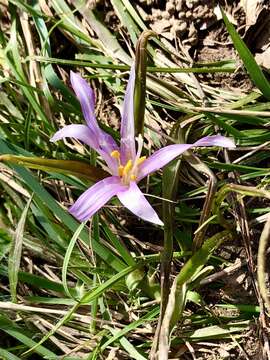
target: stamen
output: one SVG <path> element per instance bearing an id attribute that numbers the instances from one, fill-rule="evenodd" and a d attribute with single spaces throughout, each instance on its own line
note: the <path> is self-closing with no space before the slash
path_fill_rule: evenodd
<path id="1" fill-rule="evenodd" d="M 125 166 L 122 165 L 118 166 L 118 174 L 121 178 L 123 176 L 124 168 L 124 167 Z"/>
<path id="2" fill-rule="evenodd" d="M 136 175 L 132 174 L 130 176 L 130 180 L 133 181 L 135 181 L 137 179 Z"/>
<path id="3" fill-rule="evenodd" d="M 111 156 L 116 159 L 120 159 L 120 152 L 118 150 L 114 150 L 111 152 Z"/>
<path id="4" fill-rule="evenodd" d="M 137 160 L 136 165 L 140 165 L 141 164 L 146 160 L 146 156 L 143 156 L 141 157 Z"/>
<path id="5" fill-rule="evenodd" d="M 129 172 L 131 170 L 133 163 L 132 165 L 132 160 L 128 160 L 128 161 L 124 167 L 123 172 L 123 176 L 126 176 Z"/>

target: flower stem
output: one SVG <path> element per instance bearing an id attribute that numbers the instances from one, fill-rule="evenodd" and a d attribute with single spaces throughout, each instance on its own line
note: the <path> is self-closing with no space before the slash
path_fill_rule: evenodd
<path id="1" fill-rule="evenodd" d="M 147 49 L 146 51 L 147 43 L 149 38 L 158 35 L 154 31 L 148 30 L 144 30 L 140 36 L 137 42 L 135 56 L 135 68 L 136 74 L 134 94 L 134 113 L 135 131 L 135 135 L 143 134 L 144 130 L 144 118 L 145 108 L 146 86 L 146 80 L 147 58 Z"/>

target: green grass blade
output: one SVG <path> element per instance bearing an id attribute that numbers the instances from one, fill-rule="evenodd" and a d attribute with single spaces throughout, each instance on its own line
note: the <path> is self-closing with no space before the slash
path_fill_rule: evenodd
<path id="1" fill-rule="evenodd" d="M 254 58 L 252 54 L 244 42 L 236 31 L 234 27 L 229 21 L 224 11 L 221 9 L 224 22 L 229 33 L 232 39 L 234 45 L 237 51 L 243 62 L 246 69 L 254 83 L 261 91 L 264 96 L 268 99 L 270 99 L 270 85 L 268 81 L 264 75 L 261 69 Z"/>
<path id="2" fill-rule="evenodd" d="M 96 298 L 100 296 L 107 290 L 110 288 L 121 279 L 125 277 L 130 273 L 138 268 L 142 266 L 142 264 L 135 264 L 137 265 L 126 267 L 125 269 L 111 277 L 97 288 L 88 292 L 84 295 L 80 301 L 81 304 L 88 303 L 92 301 Z"/>
<path id="3" fill-rule="evenodd" d="M 104 179 L 105 177 L 110 175 L 106 171 L 81 161 L 71 160 L 45 159 L 44 158 L 32 157 L 17 156 L 9 154 L 0 155 L 0 162 L 3 161 L 10 162 L 22 166 L 29 168 L 42 170 L 50 172 L 57 172 L 70 175 L 74 175 L 79 178 L 85 178 L 94 182 Z"/>
<path id="4" fill-rule="evenodd" d="M 23 211 L 13 238 L 9 255 L 8 265 L 8 269 L 10 289 L 11 297 L 13 302 L 17 302 L 17 293 L 18 273 L 20 266 L 22 250 L 23 241 L 24 233 L 24 229 L 28 211 L 32 200 L 32 196 L 28 201 Z"/>
<path id="5" fill-rule="evenodd" d="M 128 353 L 131 359 L 140 360 L 146 360 L 147 358 L 140 354 L 136 348 L 129 342 L 127 338 L 123 337 L 119 339 L 119 341 L 121 345 Z M 109 327 L 110 332 L 115 336 L 117 334 L 117 330 L 113 329 L 114 328 Z"/>
<path id="6" fill-rule="evenodd" d="M 0 357 L 4 360 L 20 360 L 20 358 L 14 355 L 8 351 L 4 349 L 1 349 L 0 347 Z"/>
<path id="7" fill-rule="evenodd" d="M 67 285 L 67 274 L 68 266 L 73 249 L 78 238 L 85 225 L 85 222 L 84 222 L 82 223 L 81 223 L 77 230 L 75 232 L 69 244 L 64 258 L 62 270 L 62 280 L 63 286 L 67 295 L 72 298 L 73 298 L 72 294 L 71 294 Z"/>
<path id="8" fill-rule="evenodd" d="M 35 347 L 36 353 L 43 356 L 45 358 L 49 358 L 54 359 L 56 358 L 56 354 L 44 347 L 39 345 L 28 336 L 26 334 L 26 329 L 24 329 L 20 327 L 15 324 L 5 316 L 1 314 L 0 315 L 0 329 L 14 338 L 24 344 L 28 347 L 36 346 Z"/>
<path id="9" fill-rule="evenodd" d="M 156 317 L 159 313 L 159 309 L 160 308 L 156 307 L 150 311 L 139 319 L 133 322 L 122 329 L 120 331 L 116 332 L 114 336 L 110 338 L 103 344 L 102 345 L 100 349 L 102 351 L 106 350 L 109 345 L 112 344 L 126 334 L 132 330 L 133 330 L 144 324 L 146 323 L 144 322 L 151 320 Z"/>

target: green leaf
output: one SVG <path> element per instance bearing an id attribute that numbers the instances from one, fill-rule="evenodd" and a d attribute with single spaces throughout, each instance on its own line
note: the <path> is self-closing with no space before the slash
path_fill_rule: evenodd
<path id="1" fill-rule="evenodd" d="M 145 322 L 149 321 L 156 317 L 159 313 L 159 309 L 158 307 L 154 307 L 153 309 L 139 319 L 133 322 L 126 326 L 122 329 L 117 332 L 110 338 L 101 346 L 101 351 L 103 351 L 107 349 L 109 345 L 110 345 L 123 336 L 132 330 L 133 330 L 137 328 L 142 325 L 145 325 Z"/>
<path id="2" fill-rule="evenodd" d="M 264 96 L 268 99 L 270 99 L 270 85 L 268 81 L 264 75 L 261 69 L 254 58 L 252 54 L 244 42 L 236 31 L 234 27 L 229 21 L 225 13 L 221 8 L 222 15 L 227 29 L 232 39 L 233 43 L 241 58 L 243 62 L 246 69 L 255 85 L 259 88 Z"/>
<path id="3" fill-rule="evenodd" d="M 28 201 L 23 211 L 13 238 L 9 255 L 8 268 L 9 280 L 11 296 L 13 302 L 16 302 L 17 300 L 16 292 L 18 280 L 18 272 L 20 267 L 22 248 L 24 232 L 24 228 L 26 219 L 30 204 L 32 200 L 32 196 Z"/>
<path id="4" fill-rule="evenodd" d="M 0 161 L 4 161 L 13 163 L 22 166 L 29 168 L 42 170 L 50 172 L 57 172 L 76 176 L 79 178 L 85 178 L 95 182 L 103 179 L 109 175 L 106 171 L 81 161 L 71 160 L 43 159 L 45 158 L 32 157 L 18 156 L 9 154 L 5 154 L 0 156 Z"/>
<path id="5" fill-rule="evenodd" d="M 129 342 L 127 338 L 123 337 L 122 336 L 119 340 L 119 341 L 121 345 L 128 353 L 130 357 L 131 358 L 137 360 L 146 360 L 147 358 L 140 354 L 136 348 Z M 108 327 L 113 336 L 117 336 L 117 330 L 110 327 Z"/>
<path id="6" fill-rule="evenodd" d="M 14 355 L 8 351 L 4 349 L 0 348 L 0 355 L 1 359 L 8 360 L 20 360 L 20 358 Z"/>
<path id="7" fill-rule="evenodd" d="M 63 286 L 67 295 L 72 298 L 74 298 L 70 292 L 67 283 L 67 271 L 70 258 L 75 244 L 81 232 L 85 225 L 85 222 L 81 223 L 77 230 L 75 232 L 69 244 L 64 258 L 62 272 L 62 278 Z"/>
<path id="8" fill-rule="evenodd" d="M 36 346 L 35 351 L 36 349 L 36 353 L 41 355 L 45 358 L 49 358 L 54 359 L 56 358 L 56 354 L 44 347 L 39 345 L 37 345 L 37 343 L 31 339 L 31 334 L 29 337 L 28 335 L 25 328 L 20 327 L 10 320 L 4 315 L 0 313 L 0 329 L 14 338 L 24 344 L 28 347 Z"/>

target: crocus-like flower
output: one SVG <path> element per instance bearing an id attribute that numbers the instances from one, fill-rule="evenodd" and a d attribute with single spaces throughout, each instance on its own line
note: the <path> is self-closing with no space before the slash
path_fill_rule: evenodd
<path id="1" fill-rule="evenodd" d="M 121 136 L 120 147 L 110 135 L 106 133 L 99 127 L 94 113 L 95 99 L 94 92 L 85 80 L 81 78 L 78 74 L 71 72 L 71 80 L 72 86 L 80 102 L 83 114 L 86 121 L 87 125 L 72 124 L 64 127 L 60 130 L 52 137 L 51 141 L 56 141 L 68 137 L 75 138 L 95 149 L 105 161 L 111 174 L 112 175 L 96 183 L 82 194 L 69 210 L 72 215 L 80 221 L 85 221 L 91 217 L 114 196 L 116 195 L 122 204 L 137 216 L 145 220 L 160 225 L 164 225 L 137 185 L 143 178 L 159 169 L 187 150 L 194 147 L 216 146 L 227 147 L 235 147 L 234 142 L 230 139 L 219 135 L 205 137 L 192 144 L 173 144 L 160 149 L 147 158 L 142 155 L 143 143 L 143 139 L 141 135 L 136 138 L 137 148 L 134 135 L 134 108 L 133 104 L 135 76 L 134 65 L 131 70 L 123 105 L 121 127 Z"/>

